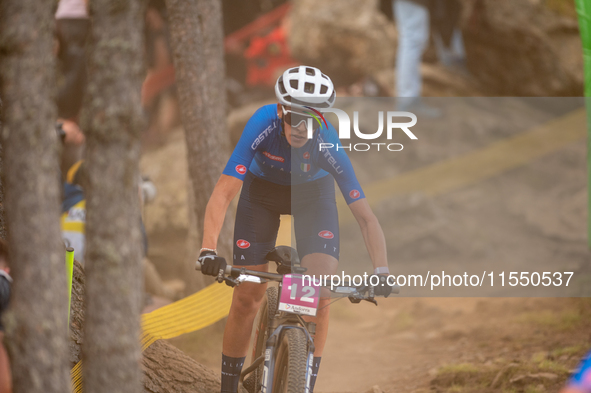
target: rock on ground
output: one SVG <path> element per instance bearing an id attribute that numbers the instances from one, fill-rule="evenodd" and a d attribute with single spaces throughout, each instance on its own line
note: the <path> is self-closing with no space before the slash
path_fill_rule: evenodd
<path id="1" fill-rule="evenodd" d="M 470 72 L 490 91 L 500 95 L 519 96 L 581 96 L 583 92 L 583 76 L 582 53 L 577 21 L 554 13 L 547 8 L 540 2 L 528 0 L 477 0 L 464 0 L 467 18 L 463 27 L 464 38 Z"/>
<path id="2" fill-rule="evenodd" d="M 340 84 L 349 84 L 364 76 L 385 68 L 392 68 L 394 64 L 396 33 L 394 26 L 379 9 L 377 0 L 294 0 L 290 20 L 290 46 L 293 56 L 306 64 L 319 67 L 335 81 Z"/>

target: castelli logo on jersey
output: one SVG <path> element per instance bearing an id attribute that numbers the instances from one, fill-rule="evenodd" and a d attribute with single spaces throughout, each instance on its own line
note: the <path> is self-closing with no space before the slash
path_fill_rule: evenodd
<path id="1" fill-rule="evenodd" d="M 285 162 L 285 159 L 282 157 L 273 155 L 266 151 L 262 153 L 268 158 L 272 160 L 277 161 L 283 163 Z"/>
<path id="2" fill-rule="evenodd" d="M 304 160 L 305 159 L 309 159 L 310 158 L 310 154 L 309 152 L 305 152 L 303 155 Z"/>
<path id="3" fill-rule="evenodd" d="M 247 169 L 244 165 L 237 165 L 239 166 L 235 166 L 237 167 L 235 168 L 238 173 L 242 175 L 246 173 Z"/>
<path id="4" fill-rule="evenodd" d="M 352 190 L 349 194 L 349 195 L 352 199 L 356 199 L 359 198 L 360 194 L 361 193 L 357 190 L 356 189 Z"/>
<path id="5" fill-rule="evenodd" d="M 318 236 L 325 239 L 330 239 L 334 238 L 334 235 L 331 231 L 325 230 L 318 233 Z"/>
<path id="6" fill-rule="evenodd" d="M 236 242 L 237 246 L 242 249 L 245 249 L 250 247 L 250 243 L 248 241 L 241 239 Z"/>

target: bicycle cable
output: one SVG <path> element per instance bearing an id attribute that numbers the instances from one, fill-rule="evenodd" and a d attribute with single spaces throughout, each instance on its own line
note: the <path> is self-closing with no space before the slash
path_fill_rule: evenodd
<path id="1" fill-rule="evenodd" d="M 334 303 L 345 298 L 345 296 L 341 296 L 343 297 L 340 297 L 326 305 L 317 309 L 318 310 L 320 310 L 324 308 L 329 306 Z"/>

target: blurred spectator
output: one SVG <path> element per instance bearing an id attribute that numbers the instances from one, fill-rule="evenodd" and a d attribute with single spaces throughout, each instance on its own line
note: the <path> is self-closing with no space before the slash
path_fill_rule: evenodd
<path id="1" fill-rule="evenodd" d="M 429 42 L 430 30 L 430 12 L 434 14 L 433 19 L 435 28 L 434 37 L 439 57 L 443 65 L 450 67 L 463 64 L 465 57 L 461 33 L 457 26 L 459 19 L 460 4 L 455 0 L 393 0 L 393 10 L 399 34 L 399 42 L 396 69 L 396 94 L 399 99 L 399 109 L 404 110 L 410 110 L 421 115 L 434 118 L 441 116 L 441 111 L 424 103 L 421 99 L 422 83 L 420 68 L 422 56 Z"/>
<path id="2" fill-rule="evenodd" d="M 82 159 L 85 139 L 84 135 L 77 123 L 71 120 L 67 120 L 59 119 L 56 125 L 58 132 L 62 139 L 62 149 L 60 167 L 62 174 L 66 174 L 73 164 Z"/>
<path id="3" fill-rule="evenodd" d="M 87 0 L 60 0 L 55 16 L 56 22 L 57 55 L 59 67 L 58 82 L 58 92 L 56 101 L 58 110 L 58 122 L 62 124 L 62 128 L 65 133 L 61 164 L 62 173 L 66 173 L 70 166 L 82 158 L 83 151 L 84 137 L 77 123 L 86 87 L 87 79 L 85 48 L 86 40 L 89 33 L 90 25 Z"/>
<path id="4" fill-rule="evenodd" d="M 62 203 L 62 212 L 61 221 L 62 239 L 67 247 L 74 247 L 74 258 L 84 265 L 86 202 L 82 185 L 84 181 L 85 173 L 84 161 L 79 161 L 72 166 L 68 172 L 64 184 L 64 195 Z M 144 279 L 145 291 L 151 294 L 173 300 L 178 299 L 184 288 L 173 288 L 163 282 L 152 263 L 146 257 L 148 246 L 148 240 L 143 221 L 140 216 L 140 224 L 142 235 Z M 148 179 L 142 179 L 138 192 L 141 205 L 148 203 L 155 198 L 156 190 L 152 182 Z"/>
<path id="5" fill-rule="evenodd" d="M 4 327 L 1 318 L 8 305 L 10 297 L 10 288 L 12 280 L 9 274 L 10 273 L 8 248 L 7 244 L 4 240 L 0 239 L 0 393 L 8 393 L 12 392 L 12 382 L 9 359 L 4 344 Z"/>
<path id="6" fill-rule="evenodd" d="M 86 0 L 60 0 L 55 16 L 56 20 L 56 36 L 58 43 L 58 50 L 57 55 L 62 76 L 61 85 L 57 95 L 58 117 L 64 119 L 77 120 L 86 88 L 86 82 L 87 76 L 85 58 L 85 45 L 90 26 Z"/>
<path id="7" fill-rule="evenodd" d="M 287 36 L 286 32 L 289 28 L 283 23 L 265 35 L 256 36 L 251 39 L 250 44 L 244 52 L 244 56 L 247 60 L 248 64 L 246 84 L 250 86 L 262 85 L 267 86 L 274 86 L 276 80 L 286 69 L 295 65 L 295 61 L 291 58 L 287 40 Z"/>
<path id="8" fill-rule="evenodd" d="M 148 69 L 147 74 L 142 86 L 141 98 L 142 106 L 148 114 L 150 119 L 149 136 L 158 139 L 156 133 L 169 131 L 179 123 L 179 117 L 178 100 L 175 85 L 175 70 L 172 60 L 169 34 L 167 24 L 167 14 L 164 0 L 150 0 L 146 9 L 145 18 L 145 28 L 144 32 Z"/>
<path id="9" fill-rule="evenodd" d="M 566 387 L 560 393 L 591 393 L 591 352 L 589 352 L 582 362 L 578 370 L 571 378 L 568 382 Z"/>
<path id="10" fill-rule="evenodd" d="M 466 66 L 466 58 L 462 33 L 459 27 L 461 12 L 461 3 L 457 0 L 433 0 L 430 5 L 431 25 L 433 28 L 433 37 L 439 60 L 441 64 L 450 69 L 466 76 L 469 75 Z"/>

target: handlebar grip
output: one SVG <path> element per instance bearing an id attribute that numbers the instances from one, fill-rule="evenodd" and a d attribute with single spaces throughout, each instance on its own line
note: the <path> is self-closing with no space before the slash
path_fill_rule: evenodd
<path id="1" fill-rule="evenodd" d="M 229 265 L 227 265 L 224 272 L 226 275 L 230 275 L 232 272 L 232 270 L 233 266 Z M 200 261 L 196 261 L 195 268 L 195 270 L 200 271 L 201 271 L 202 265 Z"/>

